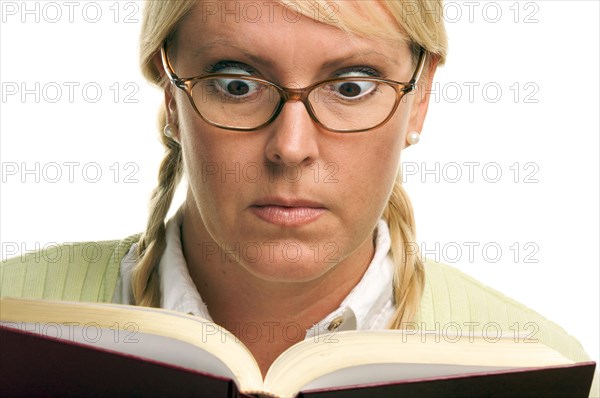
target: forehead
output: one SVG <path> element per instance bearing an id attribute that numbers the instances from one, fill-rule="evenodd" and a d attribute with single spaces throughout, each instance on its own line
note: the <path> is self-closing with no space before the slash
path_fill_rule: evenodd
<path id="1" fill-rule="evenodd" d="M 330 14 L 324 15 L 325 11 L 317 11 L 310 17 L 301 14 L 298 8 L 275 1 L 227 0 L 225 1 L 203 1 L 197 2 L 179 24 L 177 31 L 177 46 L 183 46 L 185 50 L 199 55 L 218 47 L 231 48 L 260 55 L 267 63 L 273 64 L 302 65 L 313 59 L 339 55 L 352 53 L 352 57 L 369 56 L 379 56 L 382 62 L 392 64 L 397 62 L 408 54 L 408 45 L 381 38 L 369 38 L 348 33 L 336 26 L 336 15 L 331 12 L 336 10 L 332 7 Z M 316 21 L 315 18 L 330 21 L 326 23 Z M 366 19 L 361 23 L 370 24 Z"/>
<path id="2" fill-rule="evenodd" d="M 369 25 L 368 17 L 372 19 L 371 24 L 365 31 L 376 31 L 384 25 L 390 24 L 386 29 L 394 31 L 396 25 L 391 15 L 392 11 L 386 0 L 329 0 L 325 2 L 317 0 L 270 0 L 266 1 L 246 0 L 198 0 L 192 2 L 188 16 L 192 16 L 198 22 L 225 22 L 260 24 L 267 22 L 273 23 L 280 19 L 290 23 L 295 23 L 300 21 L 302 15 L 307 16 L 311 19 L 335 26 L 354 26 L 353 31 L 362 31 L 361 25 Z"/>

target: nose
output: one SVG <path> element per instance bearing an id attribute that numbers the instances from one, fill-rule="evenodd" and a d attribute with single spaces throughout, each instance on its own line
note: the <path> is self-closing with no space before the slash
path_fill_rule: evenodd
<path id="1" fill-rule="evenodd" d="M 318 139 L 319 129 L 308 113 L 304 104 L 300 101 L 287 101 L 277 118 L 269 127 L 271 131 L 265 150 L 265 154 L 269 162 L 277 165 L 286 166 L 306 166 L 315 162 L 319 155 Z"/>

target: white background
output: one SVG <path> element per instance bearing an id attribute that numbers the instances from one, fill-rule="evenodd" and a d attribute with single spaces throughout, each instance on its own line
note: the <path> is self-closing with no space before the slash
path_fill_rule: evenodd
<path id="1" fill-rule="evenodd" d="M 406 187 L 414 204 L 421 247 L 427 256 L 451 264 L 553 320 L 579 339 L 592 357 L 598 361 L 599 243 L 599 5 L 597 1 L 446 2 L 450 50 L 447 64 L 437 75 L 438 82 L 420 144 L 404 152 Z M 0 203 L 2 258 L 60 242 L 116 239 L 143 230 L 147 213 L 147 200 L 154 185 L 162 152 L 155 127 L 156 109 L 161 100 L 160 93 L 143 81 L 137 67 L 137 44 L 141 3 L 121 1 L 74 2 L 72 17 L 65 2 L 2 1 L 0 40 L 2 194 Z M 66 162 L 74 162 L 71 177 Z M 23 4 L 34 13 L 24 15 Z M 24 88 L 32 91 L 22 97 Z"/>

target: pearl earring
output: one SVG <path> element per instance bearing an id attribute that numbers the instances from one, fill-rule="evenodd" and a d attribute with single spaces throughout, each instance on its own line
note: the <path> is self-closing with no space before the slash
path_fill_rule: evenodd
<path id="1" fill-rule="evenodd" d="M 407 142 L 411 145 L 416 145 L 420 140 L 420 134 L 416 131 L 412 131 L 408 133 L 406 138 Z"/>
<path id="2" fill-rule="evenodd" d="M 177 126 L 173 124 L 166 124 L 164 128 L 163 133 L 166 137 L 173 138 L 178 132 Z"/>

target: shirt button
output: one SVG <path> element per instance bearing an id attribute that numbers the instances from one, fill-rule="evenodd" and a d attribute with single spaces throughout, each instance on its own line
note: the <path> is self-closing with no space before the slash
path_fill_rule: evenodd
<path id="1" fill-rule="evenodd" d="M 344 320 L 342 316 L 338 316 L 331 321 L 327 327 L 327 330 L 330 331 L 334 331 L 338 329 L 343 322 L 343 320 Z"/>

